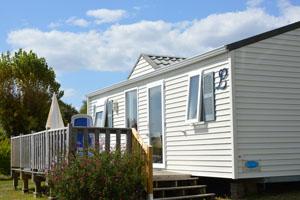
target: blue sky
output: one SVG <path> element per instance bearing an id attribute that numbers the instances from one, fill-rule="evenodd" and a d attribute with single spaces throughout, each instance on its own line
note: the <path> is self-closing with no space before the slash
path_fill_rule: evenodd
<path id="1" fill-rule="evenodd" d="M 46 0 L 31 0 L 23 1 L 12 0 L 1 3 L 0 14 L 0 48 L 1 52 L 9 50 L 13 51 L 19 48 L 36 52 L 40 56 L 45 57 L 49 65 L 55 69 L 57 78 L 65 92 L 63 100 L 79 108 L 87 93 L 108 86 L 126 79 L 129 72 L 140 53 L 145 53 L 182 56 L 189 57 L 237 40 L 300 20 L 300 0 L 211 0 L 207 1 L 191 0 L 180 1 L 168 0 L 161 1 L 131 0 L 87 0 L 83 1 L 75 0 Z"/>

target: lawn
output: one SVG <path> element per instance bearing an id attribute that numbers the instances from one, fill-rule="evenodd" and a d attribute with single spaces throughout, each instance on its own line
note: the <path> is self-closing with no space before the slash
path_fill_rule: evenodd
<path id="1" fill-rule="evenodd" d="M 0 200 L 32 200 L 36 199 L 33 196 L 34 186 L 32 182 L 29 184 L 30 189 L 29 193 L 24 194 L 21 190 L 21 182 L 19 182 L 18 190 L 17 191 L 13 190 L 12 184 L 13 186 L 13 184 L 11 179 L 6 179 L 5 177 L 1 177 L 1 174 L 0 177 Z M 277 192 L 268 193 L 251 196 L 244 198 L 244 200 L 299 200 L 300 198 L 300 191 L 298 190 L 294 190 L 290 191 L 285 191 L 281 193 Z M 230 198 L 217 198 L 217 200 L 230 200 Z M 41 200 L 46 199 L 48 198 L 42 196 Z"/>
<path id="2" fill-rule="evenodd" d="M 18 189 L 17 191 L 13 190 L 13 184 L 12 180 L 8 179 L 7 178 L 0 175 L 0 200 L 35 200 L 35 198 L 33 196 L 34 186 L 32 182 L 31 181 L 29 185 L 30 189 L 29 193 L 24 194 L 21 189 L 21 185 L 22 187 L 20 180 L 19 183 Z M 47 199 L 46 197 L 45 197 L 41 197 L 43 198 L 38 198 L 42 200 Z"/>
<path id="3" fill-rule="evenodd" d="M 300 191 L 290 191 L 292 192 L 276 193 L 267 193 L 250 196 L 249 196 L 245 198 L 240 200 L 300 200 Z M 232 200 L 229 198 L 216 198 L 216 200 Z"/>

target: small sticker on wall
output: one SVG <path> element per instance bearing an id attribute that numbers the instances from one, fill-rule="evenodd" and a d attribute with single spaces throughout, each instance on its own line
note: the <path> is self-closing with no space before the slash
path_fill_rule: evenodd
<path id="1" fill-rule="evenodd" d="M 244 160 L 243 163 L 243 171 L 248 172 L 257 172 L 261 170 L 260 163 L 259 161 L 255 160 Z"/>

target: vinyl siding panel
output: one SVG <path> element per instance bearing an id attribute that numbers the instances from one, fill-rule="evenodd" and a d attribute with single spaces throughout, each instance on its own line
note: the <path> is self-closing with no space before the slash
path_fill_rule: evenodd
<path id="1" fill-rule="evenodd" d="M 234 57 L 235 92 L 237 136 L 237 150 L 238 172 L 238 178 L 266 177 L 300 175 L 300 73 L 300 28 L 235 50 Z M 259 170 L 247 170 L 243 164 L 248 160 L 257 160 L 260 164 Z"/>
<path id="2" fill-rule="evenodd" d="M 141 76 L 154 71 L 154 68 L 142 57 L 140 57 L 140 58 L 129 78 L 130 79 L 135 78 L 139 76 Z"/>
<path id="3" fill-rule="evenodd" d="M 138 96 L 138 127 L 139 133 L 143 139 L 145 143 L 149 144 L 148 135 L 149 134 L 148 127 L 148 113 L 147 88 L 145 85 L 139 87 Z"/>
<path id="4" fill-rule="evenodd" d="M 166 153 L 167 169 L 170 170 L 188 173 L 199 176 L 206 176 L 231 178 L 233 169 L 232 166 L 232 136 L 230 98 L 230 90 L 229 77 L 227 78 L 228 86 L 225 90 L 215 90 L 216 117 L 216 121 L 206 122 L 199 122 L 193 125 L 186 122 L 188 87 L 188 73 L 184 73 L 184 74 L 165 79 L 165 107 Z M 210 66 L 202 66 L 199 62 L 199 70 L 200 66 L 204 69 L 203 73 L 215 72 L 215 88 L 219 83 L 218 70 L 225 68 L 230 68 L 228 62 L 222 63 L 223 64 L 214 63 L 214 67 Z"/>

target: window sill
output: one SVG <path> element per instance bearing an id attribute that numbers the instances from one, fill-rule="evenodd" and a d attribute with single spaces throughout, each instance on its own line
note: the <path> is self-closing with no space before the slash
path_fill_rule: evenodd
<path id="1" fill-rule="evenodd" d="M 203 121 L 199 121 L 201 122 L 188 122 L 189 125 L 192 126 L 204 125 L 206 123 Z"/>

